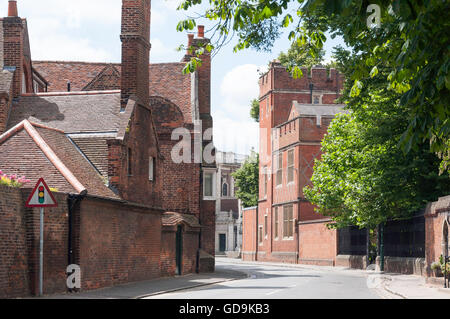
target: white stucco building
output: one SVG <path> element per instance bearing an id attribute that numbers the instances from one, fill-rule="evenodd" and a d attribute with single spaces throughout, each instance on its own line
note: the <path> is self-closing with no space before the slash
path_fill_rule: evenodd
<path id="1" fill-rule="evenodd" d="M 225 254 L 231 257 L 238 257 L 242 246 L 242 220 L 240 212 L 240 202 L 235 196 L 235 185 L 234 180 L 231 174 L 241 167 L 248 156 L 236 154 L 231 152 L 216 152 L 217 169 L 216 182 L 216 192 L 217 196 L 216 203 L 216 254 L 220 255 Z"/>

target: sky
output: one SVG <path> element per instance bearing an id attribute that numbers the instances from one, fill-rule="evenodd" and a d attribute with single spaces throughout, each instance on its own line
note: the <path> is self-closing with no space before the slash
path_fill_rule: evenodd
<path id="1" fill-rule="evenodd" d="M 82 0 L 72 1 L 50 0 L 17 0 L 19 16 L 27 19 L 32 57 L 33 60 L 83 61 L 90 62 L 121 62 L 120 26 L 121 20 L 121 0 Z M 263 53 L 250 50 L 233 53 L 234 41 L 217 53 L 212 61 L 211 96 L 212 115 L 214 120 L 214 143 L 219 151 L 232 151 L 242 154 L 248 154 L 252 148 L 258 151 L 258 125 L 249 115 L 251 101 L 259 95 L 258 79 L 259 73 L 266 70 L 268 63 L 277 57 L 281 51 L 287 51 L 289 44 L 286 35 L 277 40 L 271 53 Z M 192 15 L 201 12 L 201 7 L 188 13 L 176 10 L 179 0 L 153 0 L 152 4 L 151 39 L 152 46 L 150 57 L 151 63 L 178 62 L 183 56 L 183 52 L 176 51 L 177 46 L 187 43 L 187 34 L 175 31 L 178 21 L 186 18 L 186 14 Z M 326 42 L 327 59 L 329 59 L 331 48 L 339 43 L 339 39 Z M 1 0 L 0 9 L 4 17 L 7 15 L 8 0 Z M 198 24 L 204 24 L 207 31 L 212 24 L 204 19 Z"/>

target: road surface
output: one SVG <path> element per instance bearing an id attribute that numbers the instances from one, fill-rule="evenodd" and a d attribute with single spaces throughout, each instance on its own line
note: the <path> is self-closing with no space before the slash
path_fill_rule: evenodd
<path id="1" fill-rule="evenodd" d="M 252 264 L 241 263 L 224 259 L 217 259 L 216 264 L 217 269 L 227 269 L 246 273 L 248 278 L 225 282 L 213 285 L 148 297 L 147 299 L 270 299 L 376 299 L 385 298 L 379 289 L 369 288 L 368 276 L 365 272 L 348 270 L 324 268 L 312 266 L 295 268 L 276 265 Z"/>

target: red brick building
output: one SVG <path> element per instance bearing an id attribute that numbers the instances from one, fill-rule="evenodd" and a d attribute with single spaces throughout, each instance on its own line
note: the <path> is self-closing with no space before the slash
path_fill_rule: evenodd
<path id="1" fill-rule="evenodd" d="M 337 252 L 337 233 L 326 228 L 330 220 L 314 212 L 314 207 L 304 198 L 303 188 L 310 183 L 315 159 L 321 156 L 321 141 L 331 121 L 337 113 L 343 112 L 343 105 L 336 105 L 335 101 L 340 95 L 343 84 L 343 77 L 334 69 L 328 70 L 322 67 L 313 67 L 310 73 L 304 68 L 304 77 L 294 80 L 279 62 L 271 62 L 269 71 L 260 78 L 260 191 L 258 208 L 244 210 L 244 219 L 243 258 L 251 260 L 278 261 L 293 263 L 310 263 L 324 265 L 334 265 Z"/>
<path id="2" fill-rule="evenodd" d="M 80 219 L 77 238 L 68 239 L 79 243 L 77 256 L 73 257 L 75 261 L 90 260 L 90 281 L 84 288 L 97 288 L 110 284 L 199 271 L 214 271 L 215 200 L 204 195 L 203 176 L 215 172 L 215 163 L 173 163 L 170 150 L 179 142 L 171 139 L 172 129 L 184 127 L 192 138 L 206 135 L 202 147 L 212 142 L 212 136 L 203 133 L 212 128 L 212 118 L 210 113 L 211 63 L 209 53 L 203 56 L 204 62 L 201 68 L 190 76 L 181 74 L 185 61 L 190 58 L 188 52 L 179 63 L 149 64 L 151 0 L 123 0 L 121 37 L 122 45 L 122 62 L 118 64 L 71 62 L 32 61 L 26 19 L 19 18 L 16 1 L 9 1 L 8 17 L 0 19 L 0 102 L 0 168 L 4 173 L 24 175 L 30 178 L 33 185 L 42 176 L 49 182 L 49 186 L 69 195 L 69 201 L 75 199 Z M 93 261 L 96 257 L 115 258 L 118 253 L 125 256 L 117 270 L 129 275 L 120 275 L 111 270 L 109 278 L 98 275 L 98 270 L 107 267 Z M 132 221 L 135 215 L 147 210 L 152 217 L 145 221 L 153 225 L 147 231 Z M 122 221 L 123 225 L 130 225 L 130 230 L 121 235 L 116 226 L 118 221 L 127 219 L 123 210 L 126 205 L 130 206 L 130 223 Z M 188 41 L 193 46 L 207 42 L 202 26 L 196 37 L 189 34 Z M 87 244 L 98 236 L 103 242 L 90 251 L 83 251 Z M 136 269 L 126 269 L 126 264 L 153 268 L 143 273 Z M 115 233 L 103 238 L 101 224 L 111 228 Z M 105 221 L 109 210 L 116 215 L 112 221 Z M 154 242 L 150 247 L 140 240 Z M 146 247 L 152 251 L 146 257 Z M 201 120 L 202 130 L 196 128 Z M 92 223 L 84 222 L 92 217 Z M 160 253 L 155 256 L 155 248 Z"/>

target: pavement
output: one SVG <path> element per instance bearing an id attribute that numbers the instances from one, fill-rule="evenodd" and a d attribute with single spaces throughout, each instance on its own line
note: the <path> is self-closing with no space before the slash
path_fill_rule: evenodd
<path id="1" fill-rule="evenodd" d="M 41 299 L 140 299 L 157 295 L 170 293 L 182 290 L 202 287 L 240 279 L 247 278 L 246 274 L 241 272 L 225 269 L 218 269 L 215 273 L 205 274 L 192 274 L 167 278 L 161 278 L 153 280 L 139 282 L 126 284 L 113 287 L 77 293 L 68 293 L 45 296 Z"/>
<path id="2" fill-rule="evenodd" d="M 233 259 L 219 256 L 216 260 L 217 265 L 215 273 L 207 274 L 193 274 L 168 278 L 164 278 L 128 284 L 102 289 L 78 293 L 69 293 L 41 297 L 45 299 L 128 299 L 163 298 L 170 295 L 184 297 L 183 293 L 187 294 L 204 289 L 220 288 L 226 286 L 228 290 L 239 285 L 239 281 L 243 282 L 261 272 L 262 268 L 267 267 L 270 274 L 270 269 L 282 270 L 287 268 L 293 271 L 303 271 L 309 274 L 324 274 L 330 278 L 334 278 L 330 284 L 339 284 L 342 278 L 350 278 L 349 282 L 357 282 L 357 289 L 369 288 L 368 291 L 376 292 L 374 296 L 384 299 L 450 299 L 450 290 L 426 284 L 424 277 L 409 275 L 394 274 L 371 271 L 350 269 L 343 267 L 334 267 L 263 262 L 245 262 L 239 259 Z M 308 294 L 298 295 L 308 298 Z M 271 298 L 270 290 L 266 295 Z M 327 278 L 323 284 L 329 284 Z M 325 298 L 333 298 L 332 294 Z M 366 298 L 372 298 L 369 293 Z M 350 286 L 349 291 L 355 289 Z M 254 271 L 256 266 L 259 271 Z M 321 289 L 326 290 L 325 286 Z"/>

